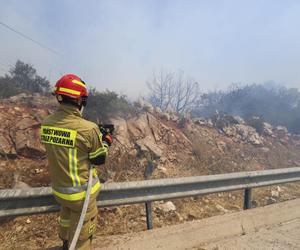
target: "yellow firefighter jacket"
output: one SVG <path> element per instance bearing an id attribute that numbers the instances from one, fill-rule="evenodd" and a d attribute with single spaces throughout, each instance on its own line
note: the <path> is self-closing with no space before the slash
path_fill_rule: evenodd
<path id="1" fill-rule="evenodd" d="M 107 145 L 102 143 L 102 135 L 99 130 L 98 126 L 94 123 L 83 119 L 80 112 L 75 106 L 64 104 L 60 104 L 59 108 L 54 114 L 49 116 L 42 122 L 41 131 L 41 141 L 45 146 L 50 169 L 53 193 L 60 198 L 72 201 L 84 199 L 86 192 L 89 168 L 92 160 L 98 157 L 106 157 L 108 152 Z M 100 188 L 100 184 L 96 172 L 94 172 L 93 183 L 91 194 L 96 193 Z"/>

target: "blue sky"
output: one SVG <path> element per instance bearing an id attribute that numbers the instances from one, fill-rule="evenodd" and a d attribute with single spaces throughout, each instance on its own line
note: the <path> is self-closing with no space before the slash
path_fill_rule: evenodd
<path id="1" fill-rule="evenodd" d="M 255 0 L 247 1 L 230 0 L 218 1 L 166 0 L 138 1 L 130 0 L 83 1 L 43 0 L 11 1 L 0 0 L 0 20 L 59 52 L 58 56 L 48 51 L 0 26 L 0 74 L 4 74 L 9 65 L 20 59 L 34 65 L 40 74 L 49 77 L 53 83 L 62 74 L 70 72 L 80 75 L 85 81 L 101 90 L 108 89 L 123 93 L 133 97 L 146 94 L 146 81 L 151 79 L 153 72 L 182 70 L 200 84 L 202 90 L 211 90 L 225 88 L 232 83 L 261 83 L 272 80 L 290 87 L 300 88 L 300 31 L 300 1 Z"/>

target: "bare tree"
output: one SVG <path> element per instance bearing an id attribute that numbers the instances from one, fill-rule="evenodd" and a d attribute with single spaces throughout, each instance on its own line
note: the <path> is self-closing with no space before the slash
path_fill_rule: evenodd
<path id="1" fill-rule="evenodd" d="M 184 77 L 184 75 L 183 71 L 179 71 L 177 74 L 176 80 L 174 85 L 175 87 L 175 93 L 173 107 L 176 112 L 180 114 L 190 111 L 192 109 L 193 105 L 195 105 L 197 100 L 199 97 L 199 86 L 197 82 L 193 81 L 193 79 Z"/>
<path id="2" fill-rule="evenodd" d="M 170 73 L 170 72 L 166 73 L 161 70 L 159 74 L 157 76 L 154 72 L 153 77 L 151 82 L 147 82 L 148 90 L 149 88 L 150 92 L 149 100 L 153 106 L 158 107 L 163 111 L 167 110 L 170 106 L 171 105 L 174 94 L 173 81 L 174 77 L 174 73 Z"/>
<path id="3" fill-rule="evenodd" d="M 183 71 L 179 71 L 177 74 L 168 72 L 168 73 L 161 71 L 159 75 L 153 74 L 153 77 L 152 81 L 147 83 L 150 93 L 148 100 L 150 101 L 152 105 L 158 107 L 163 111 L 170 109 L 173 109 L 176 113 L 181 114 L 190 111 L 195 104 L 199 96 L 199 88 L 198 83 L 189 78 L 185 78 Z"/>

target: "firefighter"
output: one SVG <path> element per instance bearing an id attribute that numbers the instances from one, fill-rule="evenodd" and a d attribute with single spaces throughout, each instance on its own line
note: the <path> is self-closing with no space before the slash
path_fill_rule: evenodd
<path id="1" fill-rule="evenodd" d="M 53 93 L 60 104 L 58 110 L 53 114 L 49 116 L 42 122 L 41 131 L 41 140 L 45 147 L 49 165 L 52 184 L 52 189 L 55 199 L 61 206 L 59 220 L 59 236 L 63 242 L 63 248 L 67 250 L 75 232 L 81 212 L 86 193 L 89 170 L 92 165 L 100 165 L 105 163 L 105 159 L 108 153 L 108 149 L 112 142 L 112 137 L 110 133 L 101 134 L 98 125 L 82 118 L 81 111 L 87 102 L 88 94 L 85 84 L 78 76 L 71 74 L 67 74 L 58 80 L 55 86 Z M 87 211 L 77 245 L 76 249 L 90 249 L 92 237 L 96 230 L 97 214 L 96 198 L 100 189 L 100 183 L 95 169 L 93 175 L 91 194 Z"/>

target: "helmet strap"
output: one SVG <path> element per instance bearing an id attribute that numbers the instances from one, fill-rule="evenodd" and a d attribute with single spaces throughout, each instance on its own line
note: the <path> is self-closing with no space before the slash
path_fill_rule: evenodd
<path id="1" fill-rule="evenodd" d="M 63 103 L 75 106 L 79 109 L 79 111 L 81 110 L 83 106 L 85 106 L 81 97 L 76 99 L 68 97 L 69 96 L 57 95 L 56 94 L 56 98 L 59 103 Z"/>
<path id="2" fill-rule="evenodd" d="M 83 115 L 84 107 L 85 106 L 81 106 L 80 110 L 79 110 L 81 114 L 82 115 Z"/>

